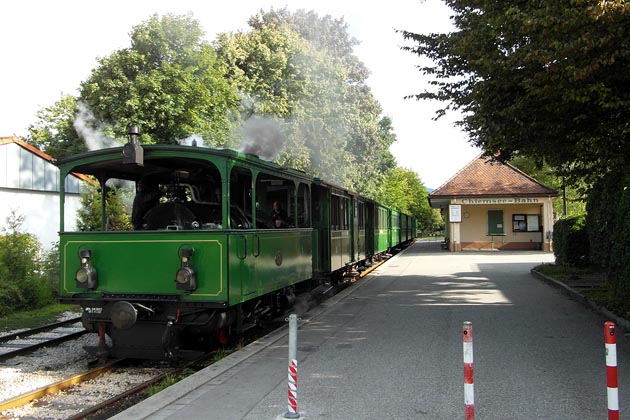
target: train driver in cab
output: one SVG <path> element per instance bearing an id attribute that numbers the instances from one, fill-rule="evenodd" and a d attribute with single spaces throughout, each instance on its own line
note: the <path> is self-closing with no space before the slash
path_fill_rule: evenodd
<path id="1" fill-rule="evenodd" d="M 286 211 L 282 208 L 282 204 L 278 201 L 274 201 L 272 209 L 272 220 L 275 227 L 278 228 L 288 227 L 288 215 Z"/>
<path id="2" fill-rule="evenodd" d="M 132 224 L 134 230 L 141 230 L 145 229 L 144 217 L 148 210 L 159 204 L 161 193 L 157 183 L 145 180 L 139 180 L 136 185 L 136 194 L 134 198 L 132 209 Z"/>

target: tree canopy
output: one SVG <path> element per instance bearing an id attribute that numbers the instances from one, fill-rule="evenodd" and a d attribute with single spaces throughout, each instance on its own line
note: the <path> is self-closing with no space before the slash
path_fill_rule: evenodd
<path id="1" fill-rule="evenodd" d="M 76 98 L 70 95 L 64 95 L 53 105 L 39 110 L 36 114 L 36 121 L 28 127 L 29 135 L 28 141 L 41 150 L 58 159 L 78 153 L 83 152 L 87 150 L 85 143 L 79 135 L 73 125 L 78 109 Z"/>
<path id="2" fill-rule="evenodd" d="M 131 34 L 131 47 L 113 52 L 109 57 L 99 59 L 99 64 L 81 87 L 80 100 L 86 103 L 96 119 L 109 125 L 115 137 L 124 138 L 127 126 L 134 123 L 142 128 L 142 141 L 149 143 L 174 143 L 195 134 L 200 135 L 211 145 L 228 145 L 232 129 L 230 114 L 238 105 L 240 98 L 235 89 L 226 77 L 217 61 L 214 48 L 202 38 L 204 34 L 198 22 L 190 16 L 165 15 L 161 18 L 155 15 L 134 28 Z"/>
<path id="3" fill-rule="evenodd" d="M 440 228 L 443 224 L 442 218 L 438 209 L 433 209 L 429 206 L 428 193 L 421 180 L 415 172 L 410 169 L 404 168 L 394 168 L 388 175 L 385 181 L 382 185 L 377 199 L 384 204 L 407 214 L 411 215 L 417 219 L 419 228 L 424 231 L 431 232 Z"/>
<path id="4" fill-rule="evenodd" d="M 396 167 L 396 160 L 388 149 L 396 139 L 390 117 L 386 116 L 367 84 L 369 70 L 352 52 L 358 41 L 350 36 L 345 20 L 319 15 L 312 11 L 284 9 L 259 13 L 249 19 L 249 30 L 219 34 L 212 44 L 205 41 L 203 31 L 193 16 L 155 15 L 132 29 L 130 45 L 98 60 L 98 64 L 81 86 L 78 98 L 65 97 L 52 107 L 42 110 L 31 130 L 31 141 L 58 158 L 80 150 L 80 140 L 100 131 L 109 137 L 110 145 L 114 139 L 125 139 L 128 124 L 139 125 L 142 143 L 172 143 L 193 135 L 201 135 L 207 145 L 241 149 L 288 167 L 298 169 L 375 199 L 383 191 L 382 185 Z"/>
<path id="5" fill-rule="evenodd" d="M 382 111 L 366 83 L 368 72 L 351 51 L 357 41 L 350 37 L 343 19 L 322 18 L 313 12 L 299 11 L 290 13 L 286 8 L 276 11 L 262 12 L 250 19 L 251 31 L 220 35 L 216 44 L 219 58 L 226 66 L 225 72 L 250 99 L 241 109 L 245 125 L 251 117 L 277 116 L 286 142 L 277 159 L 277 163 L 303 170 L 359 192 L 373 196 L 388 171 L 395 167 L 395 161 L 388 148 L 395 139 L 390 120 L 381 116 Z"/>
<path id="6" fill-rule="evenodd" d="M 443 34 L 420 34 L 404 31 L 403 36 L 415 44 L 405 48 L 414 53 L 432 59 L 432 64 L 422 67 L 421 71 L 430 77 L 433 89 L 413 95 L 419 99 L 435 99 L 448 102 L 441 113 L 455 108 L 463 112 L 462 126 L 470 137 L 470 141 L 490 154 L 506 160 L 518 154 L 545 159 L 555 168 L 570 168 L 574 174 L 595 176 L 605 172 L 610 165 L 627 165 L 630 154 L 628 121 L 630 110 L 630 73 L 628 69 L 630 54 L 630 14 L 625 0 L 598 1 L 594 0 L 575 0 L 568 2 L 544 2 L 533 0 L 499 2 L 488 0 L 445 0 L 453 12 L 454 32 Z"/>

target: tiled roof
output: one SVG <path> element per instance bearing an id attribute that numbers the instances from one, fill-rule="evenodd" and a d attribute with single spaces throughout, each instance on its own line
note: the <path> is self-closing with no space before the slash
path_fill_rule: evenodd
<path id="1" fill-rule="evenodd" d="M 441 186 L 430 194 L 428 198 L 453 197 L 496 196 L 557 196 L 557 191 L 539 182 L 513 166 L 509 164 L 491 160 L 490 158 L 479 155 Z"/>

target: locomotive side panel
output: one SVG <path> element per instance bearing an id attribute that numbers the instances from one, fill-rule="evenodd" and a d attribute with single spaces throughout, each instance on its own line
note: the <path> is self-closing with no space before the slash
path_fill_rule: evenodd
<path id="1" fill-rule="evenodd" d="M 265 230 L 245 232 L 236 232 L 230 235 L 230 252 L 229 256 L 230 266 L 230 305 L 241 303 L 264 295 L 311 278 L 312 274 L 312 229 L 290 229 L 286 230 Z"/>

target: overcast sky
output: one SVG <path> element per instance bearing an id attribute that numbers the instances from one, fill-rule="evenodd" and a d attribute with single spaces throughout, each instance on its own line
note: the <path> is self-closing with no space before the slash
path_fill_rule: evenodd
<path id="1" fill-rule="evenodd" d="M 403 29 L 419 33 L 444 32 L 450 29 L 450 10 L 438 0 L 392 0 L 385 2 L 361 2 L 341 0 L 235 0 L 228 2 L 181 0 L 111 0 L 99 2 L 80 0 L 22 0 L 0 2 L 0 58 L 0 136 L 26 136 L 28 125 L 35 121 L 35 113 L 39 108 L 51 106 L 64 94 L 76 95 L 80 84 L 97 64 L 96 58 L 110 55 L 113 51 L 130 46 L 129 34 L 132 28 L 154 14 L 184 14 L 190 11 L 205 31 L 208 41 L 214 41 L 216 33 L 247 29 L 247 19 L 262 9 L 281 8 L 315 10 L 320 16 L 329 15 L 335 18 L 344 18 L 350 34 L 361 43 L 354 51 L 372 72 L 368 82 L 376 99 L 381 103 L 385 114 L 391 118 L 398 141 L 391 149 L 399 165 L 416 171 L 427 188 L 436 188 L 453 175 L 481 151 L 469 145 L 466 135 L 452 125 L 458 115 L 448 115 L 436 122 L 432 120 L 439 103 L 404 100 L 403 96 L 421 92 L 426 85 L 416 66 L 421 63 L 419 57 L 399 49 L 405 42 L 395 29 Z"/>

